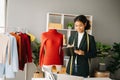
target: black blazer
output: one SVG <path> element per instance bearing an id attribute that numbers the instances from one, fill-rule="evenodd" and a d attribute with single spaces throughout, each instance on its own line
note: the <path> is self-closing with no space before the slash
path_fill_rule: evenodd
<path id="1" fill-rule="evenodd" d="M 73 65 L 72 68 L 72 75 L 80 76 L 87 77 L 89 74 L 89 69 L 88 58 L 91 58 L 96 57 L 96 44 L 93 36 L 88 34 L 89 36 L 89 51 L 87 51 L 87 32 L 85 32 L 83 36 L 82 40 L 78 48 L 79 50 L 83 50 L 85 53 L 85 55 L 78 55 L 74 53 L 73 55 L 73 59 L 72 64 Z M 74 47 L 77 47 L 78 41 L 78 33 L 77 32 L 73 34 L 72 33 L 69 39 L 69 45 L 72 45 L 74 42 Z M 71 55 L 68 63 L 67 70 L 66 72 L 69 74 L 70 74 L 70 69 L 71 57 Z M 77 56 L 77 72 L 75 72 L 75 59 Z"/>

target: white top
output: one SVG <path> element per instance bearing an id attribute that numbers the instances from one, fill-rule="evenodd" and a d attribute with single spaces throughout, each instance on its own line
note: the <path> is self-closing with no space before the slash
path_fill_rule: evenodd
<path id="1" fill-rule="evenodd" d="M 82 33 L 78 33 L 78 42 L 77 46 L 78 48 L 80 44 L 84 34 L 84 32 Z M 75 59 L 75 64 L 77 64 L 77 56 Z"/>
<path id="2" fill-rule="evenodd" d="M 9 55 L 10 53 L 10 38 L 6 35 L 1 33 L 0 36 L 0 63 L 3 63 L 3 65 L 6 61 L 5 62 L 6 58 L 6 52 L 7 50 Z"/>
<path id="3" fill-rule="evenodd" d="M 84 31 L 83 33 L 78 33 L 78 42 L 77 46 L 78 48 L 80 44 L 83 36 L 84 35 Z"/>

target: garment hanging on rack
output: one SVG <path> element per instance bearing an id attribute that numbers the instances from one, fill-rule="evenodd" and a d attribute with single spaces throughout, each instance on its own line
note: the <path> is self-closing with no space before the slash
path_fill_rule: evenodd
<path id="1" fill-rule="evenodd" d="M 24 70 L 25 63 L 30 62 L 32 62 L 32 53 L 30 41 L 30 37 L 26 34 L 20 33 L 22 34 L 18 34 L 21 36 L 21 47 L 22 45 L 21 50 L 22 50 L 21 59 L 22 57 L 21 61 L 20 66 L 21 64 L 20 69 L 20 70 Z"/>
<path id="2" fill-rule="evenodd" d="M 30 36 L 26 33 L 29 32 L 25 29 L 27 28 L 16 27 L 15 31 L 14 32 L 10 32 L 11 35 L 15 36 L 15 37 L 17 41 L 18 54 L 19 64 L 19 70 L 22 70 L 23 72 L 25 64 L 26 63 L 32 62 L 32 52 L 31 45 Z"/>
<path id="3" fill-rule="evenodd" d="M 11 48 L 10 47 L 10 41 L 9 37 L 4 34 L 0 33 L 0 63 L 3 63 L 4 65 L 6 58 L 6 53 L 7 49 Z M 9 51 L 9 50 L 8 49 L 8 51 Z"/>
<path id="4" fill-rule="evenodd" d="M 17 31 L 17 33 L 12 32 L 11 34 L 16 37 L 18 49 L 18 51 L 19 57 L 18 55 L 19 59 L 19 68 L 20 70 L 24 70 L 25 63 L 30 62 L 32 62 L 32 52 L 31 45 L 30 36 L 25 33 L 19 32 L 19 35 Z"/>
<path id="5" fill-rule="evenodd" d="M 30 62 L 32 62 L 32 52 L 31 47 L 30 38 L 27 34 L 22 32 L 23 29 L 20 30 L 22 31 L 18 30 L 21 32 L 18 32 L 17 28 L 13 27 L 10 27 L 8 28 L 7 27 L 4 33 L 1 33 L 3 36 L 0 35 L 0 61 L 1 61 L 0 64 L 0 77 L 6 76 L 4 77 L 9 78 L 13 78 L 15 77 L 15 73 L 19 71 L 17 70 L 24 70 L 25 63 Z M 14 34 L 17 31 L 19 34 L 17 34 L 18 36 L 13 35 L 12 33 L 10 34 L 8 34 L 8 33 L 9 32 L 13 31 Z M 19 52 L 17 54 L 11 51 L 15 51 Z M 23 42 L 25 43 L 21 43 L 21 42 L 23 38 Z M 10 44 L 8 48 L 8 41 L 9 43 L 10 41 L 9 45 Z M 20 34 L 24 34 L 22 35 L 24 36 L 20 36 Z M 25 44 L 25 46 L 20 46 L 24 44 Z M 10 46 L 11 47 L 10 49 L 12 50 L 9 50 L 9 48 Z M 21 49 L 24 47 L 24 50 Z M 9 55 L 8 52 L 11 52 Z M 1 53 L 4 53 L 4 55 L 2 54 Z M 6 30 L 8 30 L 10 31 L 6 32 L 8 31 Z M 16 42 L 16 47 L 15 45 Z M 15 49 L 12 48 L 17 48 Z M 13 38 L 14 36 L 14 40 Z M 21 67 L 20 65 L 21 63 Z M 18 66 L 19 64 L 19 68 Z M 9 29 L 12 29 L 10 30 Z M 24 31 L 25 33 L 25 30 Z"/>
<path id="6" fill-rule="evenodd" d="M 18 72 L 18 59 L 17 46 L 15 37 L 7 33 L 3 33 L 5 34 L 1 34 L 6 37 L 6 35 L 8 39 L 9 37 L 9 42 L 6 43 L 10 45 L 6 45 L 6 48 L 5 55 L 6 53 L 5 58 L 5 63 L 0 63 L 0 77 L 5 76 L 7 78 L 14 78 L 15 76 L 15 72 Z M 4 41 L 0 41 L 1 43 Z M 1 36 L 0 39 L 2 38 Z M 4 46 L 4 43 L 3 44 Z"/>
<path id="7" fill-rule="evenodd" d="M 8 59 L 10 58 L 8 58 L 6 59 L 5 72 L 6 79 L 7 78 L 15 78 L 15 72 L 18 72 L 19 68 L 18 67 L 18 52 L 17 47 L 16 38 L 13 36 L 9 34 L 7 34 L 9 37 L 11 42 L 11 46 L 9 47 L 13 48 L 9 51 L 11 51 L 11 55 L 5 56 L 7 57 L 11 56 L 10 59 L 11 60 L 6 60 Z M 12 62 L 9 62 L 10 61 Z"/>

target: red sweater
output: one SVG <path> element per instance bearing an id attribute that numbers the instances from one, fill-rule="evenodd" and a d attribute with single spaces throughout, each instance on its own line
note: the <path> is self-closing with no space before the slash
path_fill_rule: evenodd
<path id="1" fill-rule="evenodd" d="M 55 29 L 51 29 L 47 32 L 42 33 L 41 38 L 41 44 L 40 51 L 39 60 L 39 64 L 42 68 L 43 63 L 45 65 L 62 65 L 63 63 L 63 53 L 62 49 L 63 43 L 63 36 L 60 32 L 59 34 Z"/>
<path id="2" fill-rule="evenodd" d="M 26 34 L 20 33 L 19 35 L 21 38 L 21 54 L 20 58 L 21 58 L 19 61 L 19 68 L 20 70 L 24 70 L 25 63 L 30 62 L 32 62 L 32 52 L 30 40 L 29 36 Z"/>

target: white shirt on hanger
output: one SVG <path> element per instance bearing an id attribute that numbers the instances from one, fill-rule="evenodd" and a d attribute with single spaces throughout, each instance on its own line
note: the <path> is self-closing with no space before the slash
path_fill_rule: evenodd
<path id="1" fill-rule="evenodd" d="M 5 62 L 6 58 L 6 54 L 7 48 L 9 52 L 10 47 L 10 38 L 3 33 L 1 33 L 0 36 L 0 63 L 3 63 L 3 65 L 6 61 Z"/>

